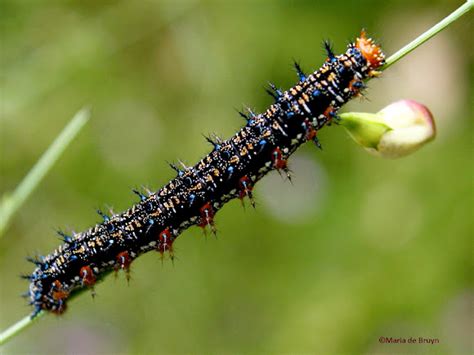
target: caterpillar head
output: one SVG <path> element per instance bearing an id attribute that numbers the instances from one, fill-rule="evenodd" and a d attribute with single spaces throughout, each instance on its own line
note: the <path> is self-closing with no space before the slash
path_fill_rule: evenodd
<path id="1" fill-rule="evenodd" d="M 362 30 L 360 36 L 356 39 L 355 46 L 359 50 L 366 60 L 369 65 L 371 70 L 374 71 L 385 63 L 385 56 L 380 47 L 374 43 L 372 39 L 367 37 L 365 30 Z"/>

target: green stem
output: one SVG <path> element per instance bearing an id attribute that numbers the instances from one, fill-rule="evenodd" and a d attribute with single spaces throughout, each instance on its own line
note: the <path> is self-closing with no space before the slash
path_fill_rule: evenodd
<path id="1" fill-rule="evenodd" d="M 31 316 L 27 316 L 22 319 L 8 328 L 0 334 L 0 345 L 2 345 L 6 343 L 9 339 L 13 337 L 18 333 L 22 331 L 32 324 L 33 324 L 33 322 L 42 317 L 45 313 L 46 312 L 40 311 L 42 312 L 38 313 L 34 319 L 31 319 Z"/>
<path id="2" fill-rule="evenodd" d="M 13 192 L 14 193 L 4 195 L 0 204 L 0 238 L 8 226 L 13 216 L 25 201 L 36 188 L 44 177 L 61 155 L 70 143 L 76 136 L 89 119 L 89 110 L 83 109 L 77 113 L 59 135 L 24 178 Z"/>
<path id="3" fill-rule="evenodd" d="M 387 59 L 385 64 L 379 70 L 384 70 L 392 65 L 419 46 L 424 43 L 437 34 L 443 30 L 452 23 L 469 11 L 474 7 L 474 0 L 467 0 L 464 4 L 445 18 L 411 42 L 396 52 Z"/>

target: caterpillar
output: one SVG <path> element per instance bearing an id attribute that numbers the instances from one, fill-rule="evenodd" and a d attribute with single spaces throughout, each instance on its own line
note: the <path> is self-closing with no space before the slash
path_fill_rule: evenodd
<path id="1" fill-rule="evenodd" d="M 239 113 L 247 122 L 234 136 L 225 141 L 215 136 L 206 138 L 213 146 L 212 151 L 192 167 L 171 165 L 178 175 L 157 192 L 143 193 L 134 189 L 140 200 L 123 213 L 110 216 L 98 210 L 104 221 L 85 231 L 71 236 L 59 231 L 64 243 L 49 255 L 30 259 L 36 267 L 32 274 L 22 276 L 31 282 L 26 296 L 33 307 L 32 318 L 43 310 L 58 314 L 66 311 L 67 299 L 80 289 L 91 288 L 109 272 L 123 270 L 128 278 L 130 266 L 134 259 L 142 254 L 153 250 L 173 256 L 173 243 L 182 231 L 194 224 L 215 234 L 214 214 L 229 200 L 248 198 L 254 207 L 253 190 L 256 183 L 271 170 L 276 170 L 291 179 L 287 163 L 288 158 L 299 146 L 308 141 L 312 141 L 320 147 L 316 132 L 325 126 L 338 121 L 337 110 L 352 98 L 359 95 L 365 87 L 364 81 L 379 74 L 377 69 L 384 64 L 385 57 L 380 47 L 362 31 L 354 43 L 349 44 L 345 53 L 335 56 L 328 42 L 324 42 L 328 57 L 320 69 L 307 76 L 296 62 L 295 67 L 299 79 L 298 84 L 284 92 L 271 83 L 268 92 L 276 100 L 265 112 L 258 114 L 249 109 Z"/>

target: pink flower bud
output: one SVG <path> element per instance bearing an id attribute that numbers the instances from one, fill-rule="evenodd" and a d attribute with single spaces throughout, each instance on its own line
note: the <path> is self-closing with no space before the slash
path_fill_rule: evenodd
<path id="1" fill-rule="evenodd" d="M 396 158 L 408 155 L 415 151 L 428 142 L 434 139 L 436 132 L 434 120 L 432 115 L 426 106 L 412 100 L 400 100 L 387 106 L 376 114 L 364 113 L 351 113 L 341 114 L 342 124 L 354 140 L 372 154 L 387 158 Z"/>

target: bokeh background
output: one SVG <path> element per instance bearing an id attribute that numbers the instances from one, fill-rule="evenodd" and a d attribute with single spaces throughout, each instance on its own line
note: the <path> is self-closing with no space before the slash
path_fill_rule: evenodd
<path id="1" fill-rule="evenodd" d="M 409 97 L 430 106 L 438 127 L 437 139 L 412 156 L 392 161 L 371 157 L 353 143 L 341 127 L 330 127 L 321 132 L 322 152 L 308 143 L 290 159 L 294 185 L 274 173 L 256 186 L 257 210 L 243 209 L 238 201 L 231 202 L 217 215 L 218 239 L 203 236 L 200 228 L 190 228 L 174 243 L 178 260 L 161 262 L 158 253 L 148 253 L 134 262 L 130 287 L 122 274 L 98 285 L 95 300 L 86 293 L 72 301 L 64 317 L 46 316 L 3 348 L 4 353 L 146 354 L 223 353 L 303 353 L 348 354 L 417 353 L 458 354 L 472 352 L 473 287 L 472 268 L 472 168 L 473 164 L 472 125 L 472 15 L 468 15 L 371 82 L 366 100 L 356 100 L 343 110 L 375 111 L 396 100 Z M 201 135 L 215 132 L 229 138 L 243 123 L 234 110 L 247 104 L 262 112 L 271 101 L 262 88 L 270 80 L 287 89 L 297 80 L 291 64 L 295 57 L 307 71 L 317 69 L 324 59 L 322 39 L 332 39 L 337 53 L 365 26 L 389 55 L 460 5 L 461 1 L 114 1 L 28 1 L 3 0 L 0 5 L 1 35 L 1 194 L 13 189 L 76 111 L 87 104 L 92 110 L 92 119 L 17 215 L 0 243 L 1 329 L 31 312 L 20 295 L 28 286 L 18 275 L 33 270 L 23 256 L 48 252 L 58 245 L 54 230 L 59 227 L 79 231 L 99 221 L 94 209 L 113 206 L 116 211 L 124 210 L 136 200 L 129 189 L 142 186 L 158 189 L 174 175 L 165 162 L 180 159 L 191 165 L 211 149 Z M 439 345 L 385 345 L 378 342 L 379 336 L 439 338 Z"/>

